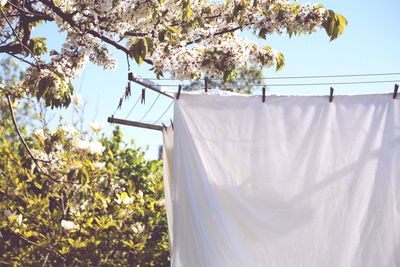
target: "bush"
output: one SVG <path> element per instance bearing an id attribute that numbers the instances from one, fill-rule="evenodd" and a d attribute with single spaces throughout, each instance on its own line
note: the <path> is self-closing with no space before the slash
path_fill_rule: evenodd
<path id="1" fill-rule="evenodd" d="M 3 121 L 0 128 L 0 265 L 25 266 L 163 266 L 169 265 L 167 225 L 164 203 L 162 177 L 162 162 L 153 160 L 145 160 L 143 150 L 123 141 L 121 130 L 117 127 L 110 138 L 104 136 L 96 140 L 85 138 L 86 134 L 61 125 L 53 131 L 43 128 L 24 135 L 34 157 L 30 157 L 15 132 L 7 113 L 2 111 L 0 116 Z"/>

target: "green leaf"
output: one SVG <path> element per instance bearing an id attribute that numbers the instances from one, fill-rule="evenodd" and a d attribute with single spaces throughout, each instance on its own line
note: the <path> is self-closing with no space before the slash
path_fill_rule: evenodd
<path id="1" fill-rule="evenodd" d="M 29 40 L 29 45 L 28 45 L 34 55 L 38 55 L 39 56 L 44 54 L 47 53 L 47 46 L 45 42 L 46 40 L 46 38 L 37 37 Z"/>
<path id="2" fill-rule="evenodd" d="M 42 189 L 42 185 L 37 182 L 34 182 L 35 187 L 39 189 L 40 191 Z"/>
<path id="3" fill-rule="evenodd" d="M 128 246 L 128 247 L 135 248 L 134 244 L 131 240 L 127 241 L 123 240 L 122 243 Z"/>
<path id="4" fill-rule="evenodd" d="M 179 29 L 172 26 L 167 26 L 167 29 L 171 32 L 176 33 L 180 33 L 180 30 Z"/>
<path id="5" fill-rule="evenodd" d="M 183 8 L 183 16 L 182 16 L 184 20 L 187 20 L 191 18 L 192 17 L 192 13 L 190 0 L 186 0 L 188 1 L 184 1 L 182 2 Z"/>
<path id="6" fill-rule="evenodd" d="M 141 39 L 137 40 L 132 44 L 130 49 L 133 56 L 136 62 L 136 63 L 140 65 L 144 60 L 144 58 L 147 52 L 147 47 L 143 39 Z"/>
<path id="7" fill-rule="evenodd" d="M 71 238 L 68 238 L 67 242 L 72 246 L 74 246 L 75 241 Z"/>
<path id="8" fill-rule="evenodd" d="M 231 79 L 236 77 L 237 73 L 238 72 L 234 69 L 230 70 L 228 70 L 223 72 L 223 78 L 224 82 L 227 82 L 231 80 Z"/>
<path id="9" fill-rule="evenodd" d="M 152 51 L 154 47 L 154 43 L 152 38 L 146 37 L 145 36 L 144 40 L 146 44 L 147 49 L 147 53 L 148 53 Z"/>
<path id="10" fill-rule="evenodd" d="M 331 41 L 343 34 L 346 24 L 347 26 L 347 21 L 345 17 L 339 14 L 335 13 L 331 10 L 328 10 L 328 14 L 326 19 L 322 25 L 325 29 L 329 37 L 330 35 L 330 41 Z"/>
<path id="11" fill-rule="evenodd" d="M 165 41 L 165 35 L 166 31 L 160 31 L 158 34 L 158 40 L 161 42 Z"/>
<path id="12" fill-rule="evenodd" d="M 59 252 L 64 255 L 68 253 L 69 253 L 70 249 L 69 247 L 65 246 L 63 246 Z"/>
<path id="13" fill-rule="evenodd" d="M 284 57 L 282 53 L 278 53 L 278 56 L 276 60 L 276 71 L 280 71 L 285 65 L 285 62 Z"/>
<path id="14" fill-rule="evenodd" d="M 266 28 L 262 28 L 259 33 L 258 36 L 263 39 L 266 39 L 267 29 Z"/>

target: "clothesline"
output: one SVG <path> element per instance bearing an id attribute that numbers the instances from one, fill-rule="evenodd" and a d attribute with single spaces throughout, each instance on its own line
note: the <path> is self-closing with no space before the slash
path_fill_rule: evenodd
<path id="1" fill-rule="evenodd" d="M 314 86 L 331 85 L 335 85 L 356 84 L 368 84 L 389 83 L 395 83 L 399 81 L 400 81 L 400 79 L 398 80 L 390 80 L 370 81 L 359 81 L 339 82 L 331 82 L 311 83 L 299 83 L 279 84 L 247 84 L 247 86 L 260 87 L 277 87 L 298 86 Z M 179 85 L 164 84 L 160 84 L 161 87 L 176 87 Z"/>
<path id="2" fill-rule="evenodd" d="M 171 98 L 175 98 L 167 92 L 160 90 L 164 87 L 179 87 L 177 98 L 178 100 L 182 87 L 181 83 L 177 85 L 167 84 L 157 84 L 151 81 L 151 79 L 146 79 L 139 77 L 135 77 L 131 71 L 128 75 L 128 80 L 136 83 L 160 94 L 156 97 L 156 99 L 139 122 L 118 119 L 114 117 L 115 113 L 110 117 L 108 118 L 108 122 L 128 125 L 133 126 L 161 131 L 165 126 L 164 124 L 160 125 L 158 124 L 172 105 L 173 100 L 158 119 L 153 124 L 144 123 L 143 120 L 152 109 L 160 96 L 163 95 Z M 327 86 L 351 84 L 368 84 L 391 83 L 395 83 L 395 88 L 393 94 L 393 99 L 397 98 L 398 86 L 397 82 L 400 80 L 374 80 L 372 81 L 356 81 L 334 82 L 303 83 L 298 83 L 266 84 L 247 84 L 248 86 L 257 87 L 262 87 L 262 102 L 265 102 L 265 87 L 286 87 L 293 86 L 291 87 L 304 86 Z M 280 79 L 286 78 L 289 79 L 296 78 L 300 79 L 311 78 L 322 78 L 345 77 L 387 76 L 390 75 L 400 75 L 400 73 L 377 73 L 373 74 L 353 74 L 331 75 L 298 76 L 286 77 L 273 77 Z M 206 93 L 209 88 L 209 81 L 212 80 L 207 77 L 204 80 Z M 332 102 L 334 89 L 331 86 L 330 91 L 329 102 Z M 137 104 L 140 98 L 139 97 L 126 118 L 129 116 Z"/>
<path id="3" fill-rule="evenodd" d="M 336 78 L 357 77 L 362 77 L 383 76 L 391 76 L 400 75 L 400 73 L 398 72 L 388 72 L 386 73 L 373 73 L 351 74 L 345 74 L 323 75 L 316 75 L 294 76 L 289 76 L 271 77 L 267 77 L 251 79 L 235 79 L 238 80 L 268 80 L 289 79 L 308 79 L 329 78 Z M 141 79 L 144 79 L 154 81 L 193 81 L 193 79 L 186 79 L 164 78 L 145 78 L 145 77 Z M 218 78 L 209 77 L 209 80 L 215 80 L 215 81 L 224 79 Z"/>

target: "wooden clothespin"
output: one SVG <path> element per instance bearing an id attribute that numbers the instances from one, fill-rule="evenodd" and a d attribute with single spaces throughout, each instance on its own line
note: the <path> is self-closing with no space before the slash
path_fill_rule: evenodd
<path id="1" fill-rule="evenodd" d="M 266 88 L 264 87 L 262 87 L 262 102 L 265 103 L 266 95 Z"/>
<path id="2" fill-rule="evenodd" d="M 117 109 L 121 109 L 123 103 L 123 99 L 121 96 Z"/>
<path id="3" fill-rule="evenodd" d="M 129 98 L 131 95 L 131 85 L 129 81 L 128 82 L 125 92 L 125 96 L 124 94 L 125 99 Z"/>
<path id="4" fill-rule="evenodd" d="M 395 84 L 394 88 L 393 99 L 396 99 L 397 97 L 399 86 L 398 84 Z"/>
<path id="5" fill-rule="evenodd" d="M 141 100 L 141 104 L 145 104 L 145 88 L 142 88 Z"/>
<path id="6" fill-rule="evenodd" d="M 179 85 L 178 87 L 178 91 L 176 97 L 176 99 L 179 99 L 182 87 L 182 85 Z"/>
<path id="7" fill-rule="evenodd" d="M 333 101 L 333 97 L 334 89 L 333 87 L 330 87 L 330 93 L 329 102 L 331 103 Z"/>
<path id="8" fill-rule="evenodd" d="M 208 90 L 208 77 L 206 77 L 204 78 L 205 82 L 205 91 L 207 94 Z"/>

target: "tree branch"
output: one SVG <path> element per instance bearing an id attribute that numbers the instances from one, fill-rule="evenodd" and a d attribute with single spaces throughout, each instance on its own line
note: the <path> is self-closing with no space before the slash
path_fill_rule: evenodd
<path id="1" fill-rule="evenodd" d="M 24 51 L 21 47 L 21 45 L 13 44 L 9 44 L 1 46 L 0 47 L 0 53 L 4 53 L 19 54 L 23 52 Z"/>
<path id="2" fill-rule="evenodd" d="M 20 140 L 37 166 L 39 166 L 38 162 L 41 161 L 41 162 L 50 163 L 50 161 L 47 161 L 36 158 L 33 154 L 25 140 L 22 135 L 20 131 L 17 123 L 16 120 L 13 107 L 12 106 L 12 102 L 9 95 L 6 95 L 6 96 L 8 103 L 9 108 L 11 115 L 12 121 L 15 129 L 18 135 Z"/>
<path id="3" fill-rule="evenodd" d="M 0 9 L 0 11 L 2 15 L 6 21 L 8 25 L 13 33 L 16 39 L 18 40 L 21 47 L 21 52 L 19 53 L 25 52 L 25 48 L 24 50 L 25 47 L 27 52 L 28 51 L 27 47 L 24 45 L 16 32 L 8 18 L 2 9 Z"/>
<path id="4" fill-rule="evenodd" d="M 33 154 L 25 140 L 22 135 L 20 131 L 17 123 L 15 118 L 14 109 L 13 109 L 11 100 L 9 95 L 7 94 L 6 96 L 13 123 L 13 124 L 18 135 L 20 140 L 28 152 L 28 153 L 37 167 L 39 171 L 39 173 L 44 175 L 54 182 L 59 183 L 80 184 L 82 183 L 71 182 L 69 181 L 63 181 L 55 179 L 50 175 L 45 172 L 44 172 L 40 166 L 39 162 L 50 163 L 51 163 L 51 161 L 47 161 L 36 158 Z"/>
<path id="5" fill-rule="evenodd" d="M 202 38 L 198 38 L 198 39 L 185 43 L 188 45 L 195 43 L 197 43 L 201 41 L 201 40 L 208 39 L 208 38 L 217 36 L 236 31 L 243 28 L 243 26 L 237 26 L 237 27 L 226 29 L 219 32 L 215 33 L 211 35 L 206 36 Z"/>
<path id="6" fill-rule="evenodd" d="M 24 9 L 19 6 L 15 4 L 10 1 L 7 1 L 8 3 L 9 4 L 19 11 L 19 12 L 27 14 L 24 15 L 32 21 L 45 20 L 49 21 L 53 21 L 54 19 L 50 16 L 46 14 L 35 11 L 32 10 L 31 6 L 27 7 L 27 9 Z M 27 16 L 25 15 L 32 15 L 29 17 Z M 21 15 L 22 17 L 22 14 Z"/>
<path id="7" fill-rule="evenodd" d="M 21 47 L 21 52 L 19 53 L 25 52 L 27 51 L 35 60 L 36 62 L 40 62 L 39 61 L 29 48 L 27 43 L 24 43 L 25 40 L 25 42 L 29 41 L 30 33 L 30 31 L 28 25 L 21 25 L 25 27 L 24 29 L 24 33 L 23 40 L 21 40 L 19 36 L 16 32 L 11 23 L 1 8 L 0 11 L 2 14 L 7 23 L 8 24 L 19 43 Z M 28 32 L 26 32 L 27 30 L 28 27 Z M 29 36 L 26 36 L 27 35 Z"/>
<path id="8" fill-rule="evenodd" d="M 73 14 L 69 14 L 64 12 L 61 8 L 57 7 L 53 1 L 51 0 L 39 0 L 41 3 L 45 5 L 49 8 L 61 18 L 71 26 L 75 28 L 81 29 L 80 26 L 82 25 L 77 24 L 73 19 Z M 98 32 L 91 29 L 85 29 L 87 33 L 88 33 L 97 38 L 113 46 L 117 49 L 129 54 L 131 54 L 129 49 L 121 45 L 115 41 L 103 35 Z"/>
<path id="9" fill-rule="evenodd" d="M 29 65 L 37 68 L 40 69 L 40 67 L 38 65 L 28 61 L 24 59 L 9 52 L 5 52 L 8 54 L 13 57 L 14 57 L 19 60 Z"/>

